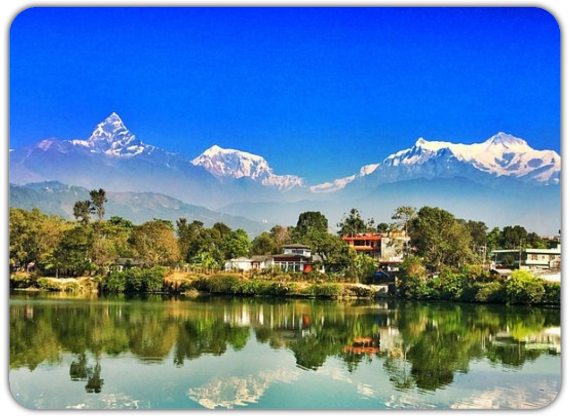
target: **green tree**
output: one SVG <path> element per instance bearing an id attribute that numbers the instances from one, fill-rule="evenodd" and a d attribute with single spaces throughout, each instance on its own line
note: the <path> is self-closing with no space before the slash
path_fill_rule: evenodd
<path id="1" fill-rule="evenodd" d="M 11 266 L 23 268 L 34 263 L 36 269 L 40 269 L 45 270 L 50 268 L 52 255 L 64 232 L 72 227 L 71 223 L 58 216 L 53 215 L 49 216 L 43 213 L 37 207 L 30 211 L 18 208 L 11 207 L 9 211 L 9 258 Z"/>
<path id="2" fill-rule="evenodd" d="M 364 221 L 361 214 L 359 210 L 353 207 L 348 214 L 344 214 L 337 226 L 339 228 L 338 235 L 341 236 L 349 235 L 353 236 L 359 233 L 364 233 L 369 231 L 371 225 L 373 225 L 373 221 L 370 219 L 368 223 Z"/>
<path id="3" fill-rule="evenodd" d="M 204 227 L 204 223 L 200 221 L 195 220 L 190 223 L 189 224 L 186 218 L 179 218 L 176 223 L 176 234 L 178 238 L 178 243 L 181 259 L 186 262 L 190 262 L 193 256 L 197 255 L 197 252 L 192 252 L 192 247 L 200 236 L 201 231 Z"/>
<path id="4" fill-rule="evenodd" d="M 328 220 L 321 212 L 315 211 L 308 211 L 300 214 L 293 234 L 294 234 L 293 239 L 298 242 L 302 242 L 308 234 L 313 233 L 328 233 Z"/>
<path id="5" fill-rule="evenodd" d="M 307 243 L 311 246 L 313 255 L 314 253 L 321 258 L 324 267 L 327 272 L 338 271 L 342 270 L 350 266 L 351 262 L 351 255 L 350 248 L 339 236 L 326 232 L 322 232 L 312 231 L 306 238 Z"/>
<path id="6" fill-rule="evenodd" d="M 81 276 L 86 272 L 90 272 L 92 268 L 93 232 L 89 227 L 78 226 L 64 232 L 61 239 L 53 253 L 52 261 L 55 269 L 57 278 L 61 274 L 73 276 Z"/>
<path id="7" fill-rule="evenodd" d="M 99 243 L 97 256 L 100 265 L 110 262 L 119 257 L 133 257 L 135 254 L 130 242 L 129 243 L 132 231 L 135 227 L 133 223 L 120 217 L 115 216 L 105 222 L 101 222 L 98 226 L 98 230 L 103 237 Z"/>
<path id="8" fill-rule="evenodd" d="M 156 265 L 169 265 L 177 262 L 180 259 L 177 239 L 174 233 L 172 223 L 168 221 L 153 219 L 133 228 L 131 235 L 130 242 L 135 252 L 139 258 Z"/>
<path id="9" fill-rule="evenodd" d="M 251 243 L 248 236 L 246 231 L 242 229 L 238 229 L 234 231 L 231 231 L 223 237 L 223 241 L 221 246 L 221 250 L 223 254 L 223 259 L 227 260 L 228 259 L 235 258 L 243 256 L 248 256 L 251 249 Z"/>
<path id="10" fill-rule="evenodd" d="M 417 255 L 424 258 L 425 263 L 435 270 L 440 270 L 442 266 L 453 266 L 457 267 L 471 261 L 473 257 L 471 246 L 471 237 L 465 226 L 450 213 L 442 209 L 438 208 L 424 206 L 419 210 L 410 227 L 410 236 L 412 245 L 415 249 Z"/>
<path id="11" fill-rule="evenodd" d="M 92 212 L 91 207 L 91 202 L 88 200 L 79 201 L 75 202 L 73 209 L 73 214 L 76 219 L 79 220 L 80 224 L 85 226 L 89 224 L 91 217 Z"/>
<path id="12" fill-rule="evenodd" d="M 465 227 L 471 236 L 472 244 L 477 248 L 481 247 L 486 245 L 487 241 L 487 231 L 488 227 L 483 221 L 477 221 L 469 220 L 467 221 L 460 221 Z M 479 250 L 475 250 L 476 252 Z"/>
<path id="13" fill-rule="evenodd" d="M 372 257 L 364 253 L 358 253 L 352 248 L 353 255 L 352 256 L 352 265 L 357 282 L 366 282 L 373 274 L 377 270 L 378 266 L 378 262 Z"/>
<path id="14" fill-rule="evenodd" d="M 501 236 L 501 247 L 505 249 L 518 249 L 525 246 L 526 241 L 528 233 L 524 226 L 516 225 L 514 226 L 506 226 L 502 229 Z"/>
<path id="15" fill-rule="evenodd" d="M 271 233 L 267 232 L 262 232 L 261 234 L 254 238 L 251 244 L 251 251 L 252 255 L 259 255 L 276 254 L 280 253 L 280 247 L 279 247 Z"/>
<path id="16" fill-rule="evenodd" d="M 291 227 L 285 227 L 280 225 L 276 225 L 270 229 L 270 233 L 279 249 L 280 250 L 282 246 L 288 244 L 292 242 L 292 234 L 295 227 L 289 226 Z"/>
<path id="17" fill-rule="evenodd" d="M 390 231 L 391 227 L 388 223 L 382 222 L 378 224 L 377 223 L 376 230 L 377 232 L 382 233 L 386 233 Z"/>
<path id="18" fill-rule="evenodd" d="M 123 229 L 128 230 L 132 230 L 134 227 L 134 223 L 129 220 L 123 218 L 119 216 L 113 216 L 109 218 L 108 223 L 113 226 L 121 227 Z"/>
<path id="19" fill-rule="evenodd" d="M 545 294 L 545 289 L 542 281 L 526 270 L 515 270 L 507 281 L 506 284 L 506 292 L 508 300 L 511 303 L 531 304 L 540 302 Z"/>
<path id="20" fill-rule="evenodd" d="M 486 239 L 486 243 L 488 248 L 488 252 L 502 248 L 501 238 L 501 232 L 499 227 L 495 227 L 488 233 L 487 234 Z"/>
<path id="21" fill-rule="evenodd" d="M 91 203 L 92 207 L 92 211 L 96 214 L 99 221 L 103 219 L 105 213 L 105 209 L 104 205 L 108 200 L 106 196 L 106 192 L 101 188 L 98 190 L 91 190 L 90 193 Z"/>
<path id="22" fill-rule="evenodd" d="M 417 213 L 416 208 L 409 206 L 398 206 L 395 211 L 391 218 L 391 219 L 396 221 L 396 227 L 404 232 L 405 236 L 408 236 L 409 228 L 411 221 L 416 217 Z"/>

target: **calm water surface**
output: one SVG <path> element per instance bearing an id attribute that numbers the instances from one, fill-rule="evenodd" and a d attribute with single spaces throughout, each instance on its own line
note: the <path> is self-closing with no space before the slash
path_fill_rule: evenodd
<path id="1" fill-rule="evenodd" d="M 156 409 L 224 408 L 301 409 L 463 408 L 480 409 L 528 409 L 546 407 L 556 398 L 561 386 L 560 309 L 385 301 L 339 301 L 170 297 L 150 296 L 143 298 L 109 297 L 83 297 L 61 294 L 15 293 L 10 296 L 10 389 L 15 399 L 25 407 L 37 409 Z"/>

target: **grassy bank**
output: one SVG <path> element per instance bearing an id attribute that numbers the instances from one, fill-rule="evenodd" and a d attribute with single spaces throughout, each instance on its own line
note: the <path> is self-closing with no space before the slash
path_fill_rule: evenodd
<path id="1" fill-rule="evenodd" d="M 321 279 L 311 281 L 288 275 L 274 276 L 252 276 L 239 273 L 224 273 L 204 274 L 188 272 L 173 272 L 163 268 L 133 269 L 122 272 L 115 272 L 103 277 L 98 276 L 60 279 L 52 277 L 38 277 L 28 274 L 11 275 L 11 287 L 17 289 L 69 292 L 130 293 L 171 293 L 175 294 L 200 295 L 267 296 L 335 298 L 371 298 L 388 296 L 387 286 L 376 286 L 345 282 L 328 282 Z"/>

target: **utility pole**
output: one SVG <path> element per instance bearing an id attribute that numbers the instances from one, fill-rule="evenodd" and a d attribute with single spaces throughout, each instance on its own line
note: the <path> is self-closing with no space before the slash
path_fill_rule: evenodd
<path id="1" fill-rule="evenodd" d="M 486 251 L 487 253 L 486 243 L 484 246 L 480 246 L 480 251 L 482 254 L 482 270 L 484 269 L 486 261 Z"/>
<path id="2" fill-rule="evenodd" d="M 519 240 L 519 256 L 518 269 L 521 269 L 522 257 L 522 240 Z"/>

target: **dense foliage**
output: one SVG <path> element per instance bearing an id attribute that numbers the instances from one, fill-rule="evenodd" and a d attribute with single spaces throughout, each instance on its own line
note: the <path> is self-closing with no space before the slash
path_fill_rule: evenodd
<path id="1" fill-rule="evenodd" d="M 509 280 L 494 279 L 480 266 L 487 262 L 489 252 L 495 248 L 545 247 L 545 242 L 535 233 L 529 232 L 519 225 L 488 231 L 484 222 L 459 219 L 441 208 L 424 206 L 418 210 L 409 206 L 398 207 L 391 218 L 395 222 L 375 224 L 374 218 L 365 220 L 361 212 L 354 208 L 342 217 L 336 234 L 330 232 L 328 219 L 319 211 L 301 212 L 295 226 L 275 226 L 251 240 L 243 229 L 234 230 L 220 221 L 207 228 L 202 221 L 179 218 L 176 223 L 156 218 L 138 225 L 116 215 L 105 221 L 105 190 L 91 190 L 90 200 L 78 201 L 73 208 L 74 221 L 44 214 L 37 209 L 27 210 L 10 207 L 10 264 L 13 288 L 27 284 L 50 290 L 56 290 L 45 277 L 95 277 L 102 292 L 154 292 L 173 289 L 163 282 L 168 269 L 203 274 L 212 278 L 196 284 L 211 293 L 250 294 L 283 294 L 295 291 L 285 283 L 275 285 L 262 281 L 234 282 L 235 277 L 219 275 L 227 259 L 280 253 L 283 244 L 298 243 L 308 245 L 318 260 L 315 269 L 322 265 L 324 273 L 310 273 L 295 278 L 315 285 L 343 283 L 371 283 L 378 264 L 376 260 L 354 249 L 342 240 L 342 235 L 369 232 L 396 232 L 410 238 L 397 249 L 405 260 L 400 269 L 397 285 L 400 296 L 411 299 L 433 299 L 463 301 L 523 303 L 560 303 L 560 290 L 525 271 L 516 271 Z M 313 286 L 314 294 L 337 295 L 338 287 L 334 286 Z M 270 270 L 271 278 L 282 282 L 287 280 L 279 270 Z M 14 277 L 18 272 L 34 276 L 18 280 Z M 62 290 L 76 290 L 70 286 Z"/>

